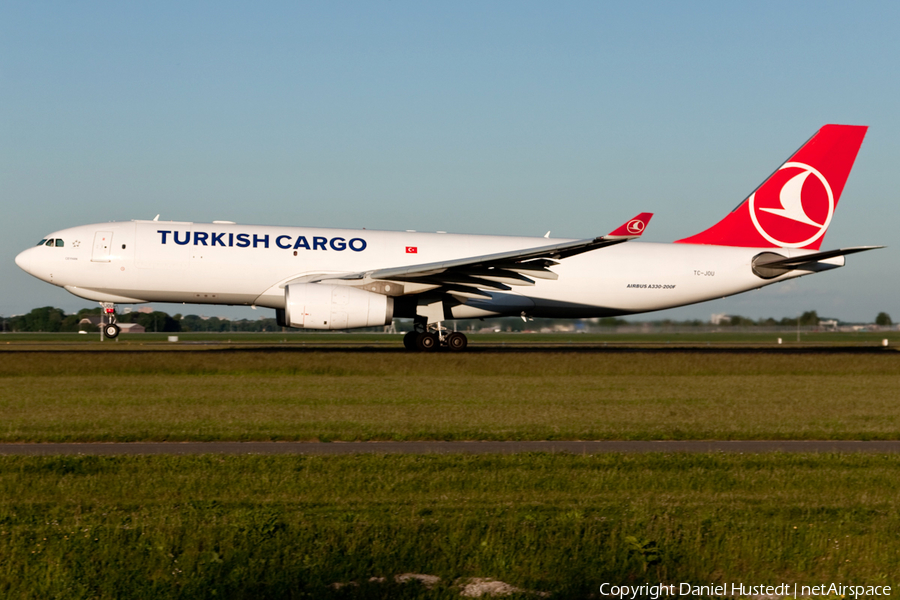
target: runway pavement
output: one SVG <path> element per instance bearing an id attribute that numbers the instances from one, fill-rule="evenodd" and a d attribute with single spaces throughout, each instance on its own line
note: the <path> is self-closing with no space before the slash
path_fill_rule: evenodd
<path id="1" fill-rule="evenodd" d="M 753 440 L 749 441 L 429 441 L 335 442 L 331 443 L 309 442 L 182 442 L 84 443 L 0 443 L 0 455 L 131 455 L 264 454 L 268 455 L 287 454 L 329 455 L 362 453 L 371 454 L 470 454 L 484 453 L 505 454 L 535 452 L 552 452 L 578 454 L 667 452 L 672 453 L 766 453 L 773 452 L 796 453 L 900 453 L 900 441 Z"/>

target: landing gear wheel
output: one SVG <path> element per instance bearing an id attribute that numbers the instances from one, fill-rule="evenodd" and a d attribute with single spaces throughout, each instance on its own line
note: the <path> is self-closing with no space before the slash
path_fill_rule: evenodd
<path id="1" fill-rule="evenodd" d="M 416 351 L 418 350 L 416 341 L 419 334 L 420 333 L 415 331 L 411 331 L 404 335 L 403 340 L 404 347 L 408 350 L 412 351 Z"/>
<path id="2" fill-rule="evenodd" d="M 119 335 L 120 331 L 120 327 L 114 323 L 112 324 L 108 324 L 104 326 L 104 334 L 106 338 L 113 339 Z"/>
<path id="3" fill-rule="evenodd" d="M 433 333 L 424 332 L 417 334 L 416 345 L 418 350 L 426 352 L 434 351 L 439 347 L 439 343 L 437 335 Z"/>
<path id="4" fill-rule="evenodd" d="M 453 332 L 448 335 L 446 340 L 447 346 L 450 351 L 457 352 L 465 350 L 467 346 L 467 337 L 463 333 L 457 332 Z"/>

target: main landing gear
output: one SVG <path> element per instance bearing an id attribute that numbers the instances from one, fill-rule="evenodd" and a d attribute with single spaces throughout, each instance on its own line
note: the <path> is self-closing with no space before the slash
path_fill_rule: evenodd
<path id="1" fill-rule="evenodd" d="M 449 332 L 438 324 L 433 331 L 429 331 L 425 330 L 425 326 L 417 323 L 415 329 L 407 333 L 404 337 L 403 342 L 406 349 L 412 351 L 430 352 L 442 349 L 447 349 L 453 352 L 460 352 L 466 349 L 468 342 L 467 338 L 463 333 L 457 332 Z"/>

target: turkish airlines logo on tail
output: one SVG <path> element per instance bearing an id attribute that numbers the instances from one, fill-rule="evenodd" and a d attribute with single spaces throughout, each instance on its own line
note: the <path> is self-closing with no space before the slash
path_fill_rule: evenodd
<path id="1" fill-rule="evenodd" d="M 814 242 L 824 234 L 830 224 L 835 208 L 833 193 L 830 184 L 819 171 L 804 163 L 787 162 L 749 198 L 750 214 L 754 225 L 759 233 L 771 243 L 781 247 L 802 248 Z"/>
<path id="2" fill-rule="evenodd" d="M 626 224 L 626 229 L 629 233 L 637 235 L 641 234 L 645 228 L 645 224 L 642 220 L 638 219 L 633 219 Z"/>

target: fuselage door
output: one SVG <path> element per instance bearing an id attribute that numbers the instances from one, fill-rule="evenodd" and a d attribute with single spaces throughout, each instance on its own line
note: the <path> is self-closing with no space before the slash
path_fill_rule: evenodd
<path id="1" fill-rule="evenodd" d="M 110 262 L 110 252 L 113 233 L 109 231 L 97 231 L 95 234 L 92 255 L 92 262 Z"/>

